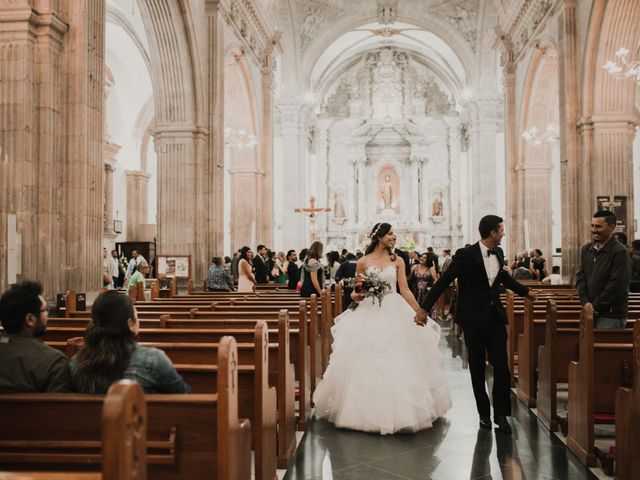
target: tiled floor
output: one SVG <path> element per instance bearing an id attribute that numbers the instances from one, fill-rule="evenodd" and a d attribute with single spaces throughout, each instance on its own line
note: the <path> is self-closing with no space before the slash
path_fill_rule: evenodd
<path id="1" fill-rule="evenodd" d="M 316 420 L 311 423 L 299 446 L 295 461 L 284 476 L 285 480 L 313 479 L 357 480 L 413 479 L 595 479 L 555 436 L 538 423 L 537 418 L 513 397 L 512 437 L 478 428 L 478 420 L 468 372 L 460 355 L 465 356 L 461 346 L 450 337 L 446 337 L 447 331 L 443 329 L 441 348 L 445 356 L 444 368 L 449 372 L 448 377 L 453 397 L 453 408 L 430 429 L 414 434 L 401 434 L 386 436 L 337 429 L 326 421 Z"/>

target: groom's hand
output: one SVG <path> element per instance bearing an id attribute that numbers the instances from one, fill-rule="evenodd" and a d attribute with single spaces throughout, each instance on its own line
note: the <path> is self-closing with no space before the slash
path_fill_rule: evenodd
<path id="1" fill-rule="evenodd" d="M 428 314 L 424 309 L 420 308 L 416 311 L 415 319 L 414 320 L 417 325 L 422 326 L 426 325 L 428 318 Z"/>
<path id="2" fill-rule="evenodd" d="M 533 302 L 535 302 L 537 299 L 537 293 L 532 290 L 529 290 L 529 292 L 526 297 L 529 300 Z"/>

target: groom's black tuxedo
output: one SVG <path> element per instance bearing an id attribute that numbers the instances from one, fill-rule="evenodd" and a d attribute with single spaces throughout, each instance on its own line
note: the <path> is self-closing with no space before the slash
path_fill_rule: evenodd
<path id="1" fill-rule="evenodd" d="M 493 368 L 494 382 L 492 395 L 493 399 L 494 416 L 507 416 L 511 414 L 510 392 L 510 381 L 506 345 L 507 335 L 506 328 L 507 318 L 505 309 L 500 299 L 500 284 L 523 296 L 527 296 L 529 289 L 513 279 L 503 270 L 504 256 L 501 249 L 496 248 L 495 252 L 499 265 L 499 270 L 492 285 L 489 285 L 488 277 L 480 244 L 475 244 L 457 251 L 450 266 L 432 288 L 421 304 L 421 308 L 429 312 L 439 297 L 455 278 L 459 279 L 455 313 L 456 322 L 464 328 L 464 336 L 469 356 L 469 366 L 477 409 L 481 417 L 490 417 L 490 403 L 485 388 L 485 363 L 487 355 Z"/>
<path id="2" fill-rule="evenodd" d="M 526 296 L 529 289 L 515 280 L 503 269 L 504 263 L 504 257 L 502 249 L 496 247 L 496 255 L 500 265 L 500 270 L 493 284 L 489 285 L 480 247 L 478 243 L 465 248 L 459 249 L 455 254 L 449 267 L 431 289 L 420 307 L 429 312 L 445 289 L 457 278 L 458 282 L 458 288 L 455 313 L 457 323 L 464 327 L 480 328 L 488 326 L 495 311 L 505 324 L 507 323 L 506 311 L 500 299 L 500 286 L 503 285 L 522 296 Z"/>

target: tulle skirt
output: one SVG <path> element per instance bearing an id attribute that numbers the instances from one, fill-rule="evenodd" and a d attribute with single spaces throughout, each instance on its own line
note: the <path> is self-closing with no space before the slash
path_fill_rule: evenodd
<path id="1" fill-rule="evenodd" d="M 425 327 L 414 324 L 414 311 L 400 295 L 394 292 L 386 295 L 381 305 L 368 299 L 360 303 L 356 311 L 348 310 L 336 318 L 332 331 L 334 342 L 328 367 L 313 396 L 316 417 L 327 419 L 339 427 L 384 434 L 392 434 L 399 431 L 414 432 L 431 427 L 434 420 L 442 416 L 451 406 L 450 391 L 441 369 L 442 358 L 438 347 L 440 336 L 440 327 L 430 319 Z"/>

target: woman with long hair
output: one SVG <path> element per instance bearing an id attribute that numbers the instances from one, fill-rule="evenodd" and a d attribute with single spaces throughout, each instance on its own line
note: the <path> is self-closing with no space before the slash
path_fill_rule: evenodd
<path id="1" fill-rule="evenodd" d="M 429 257 L 426 253 L 422 253 L 418 258 L 419 263 L 411 267 L 408 282 L 411 290 L 418 303 L 421 303 L 422 299 L 427 295 L 428 290 L 433 284 L 436 279 L 437 275 L 433 261 Z"/>
<path id="2" fill-rule="evenodd" d="M 324 282 L 322 266 L 320 260 L 323 254 L 323 244 L 319 241 L 314 241 L 308 249 L 306 253 L 306 257 L 301 268 L 301 284 L 302 282 L 300 293 L 301 297 L 309 297 L 313 294 L 320 295 Z"/>
<path id="3" fill-rule="evenodd" d="M 191 389 L 183 380 L 168 357 L 162 350 L 139 346 L 136 339 L 139 326 L 136 312 L 130 297 L 109 290 L 96 298 L 91 311 L 91 321 L 88 326 L 84 338 L 84 346 L 70 361 L 73 385 L 76 391 L 83 393 L 105 394 L 111 384 L 123 378 L 137 381 L 146 393 L 190 393 Z"/>
<path id="4" fill-rule="evenodd" d="M 238 265 L 239 278 L 238 281 L 238 292 L 251 292 L 255 291 L 256 279 L 253 273 L 252 262 L 253 256 L 253 252 L 250 247 L 245 246 L 241 249 L 240 258 Z"/>
<path id="5" fill-rule="evenodd" d="M 399 431 L 416 431 L 431 427 L 434 421 L 445 413 L 451 406 L 450 392 L 440 367 L 442 359 L 438 346 L 440 338 L 440 327 L 431 320 L 425 327 L 415 324 L 415 316 L 419 306 L 408 287 L 404 260 L 394 253 L 396 237 L 389 223 L 377 223 L 370 233 L 371 240 L 364 257 L 357 262 L 356 274 L 375 274 L 391 286 L 380 302 L 355 291 L 350 296 L 358 305 L 355 310 L 348 309 L 336 318 L 332 330 L 333 348 L 328 367 L 314 394 L 316 416 L 329 420 L 339 427 L 391 435 Z M 401 293 L 396 293 L 396 283 Z"/>

